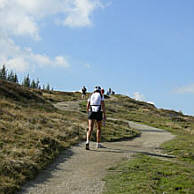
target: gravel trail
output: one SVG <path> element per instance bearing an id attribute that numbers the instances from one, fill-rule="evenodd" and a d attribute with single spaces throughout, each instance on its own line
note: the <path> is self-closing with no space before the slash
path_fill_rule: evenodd
<path id="1" fill-rule="evenodd" d="M 84 143 L 72 147 L 68 150 L 64 151 L 56 160 L 56 161 L 45 170 L 41 172 L 36 179 L 26 184 L 22 189 L 21 194 L 66 194 L 98 194 L 102 193 L 105 182 L 103 181 L 103 177 L 107 174 L 107 169 L 115 165 L 124 158 L 130 158 L 136 153 L 141 153 L 157 157 L 164 158 L 169 158 L 174 156 L 162 155 L 159 147 L 160 144 L 173 138 L 173 135 L 163 130 L 143 125 L 128 121 L 130 126 L 139 130 L 142 132 L 141 136 L 137 138 L 128 141 L 124 141 L 107 143 L 103 143 L 105 148 L 96 149 L 94 141 L 90 143 L 90 151 L 86 151 Z"/>

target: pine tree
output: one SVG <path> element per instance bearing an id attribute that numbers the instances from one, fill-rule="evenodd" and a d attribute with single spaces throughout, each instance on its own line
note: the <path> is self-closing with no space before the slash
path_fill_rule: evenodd
<path id="1" fill-rule="evenodd" d="M 14 78 L 13 82 L 18 83 L 18 77 L 16 73 L 14 74 Z"/>
<path id="2" fill-rule="evenodd" d="M 33 79 L 32 81 L 30 87 L 34 89 L 36 88 L 36 83 Z"/>
<path id="3" fill-rule="evenodd" d="M 49 91 L 50 90 L 50 86 L 51 85 L 47 84 L 46 89 L 47 90 Z"/>
<path id="4" fill-rule="evenodd" d="M 9 81 L 14 82 L 15 78 L 15 76 L 12 70 L 9 74 L 8 72 L 7 79 Z"/>
<path id="5" fill-rule="evenodd" d="M 35 88 L 38 89 L 39 89 L 39 86 L 40 82 L 38 78 L 35 84 Z"/>
<path id="6" fill-rule="evenodd" d="M 24 78 L 22 85 L 26 87 L 30 87 L 31 86 L 31 82 L 30 79 L 29 74 L 25 77 Z"/>
<path id="7" fill-rule="evenodd" d="M 7 70 L 4 64 L 3 66 L 0 70 L 0 79 L 2 80 L 6 80 L 7 78 Z"/>

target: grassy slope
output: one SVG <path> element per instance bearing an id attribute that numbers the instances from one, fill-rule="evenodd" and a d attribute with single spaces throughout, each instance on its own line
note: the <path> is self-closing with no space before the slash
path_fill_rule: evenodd
<path id="1" fill-rule="evenodd" d="M 4 81 L 0 81 L 0 193 L 12 193 L 20 188 L 21 184 L 35 176 L 39 170 L 46 167 L 60 152 L 60 151 L 85 138 L 85 130 L 87 122 L 87 114 L 82 114 L 70 110 L 68 111 L 61 111 L 56 109 L 52 104 L 53 103 L 65 101 L 75 101 L 80 100 L 80 93 L 60 92 L 50 92 L 35 90 L 30 90 L 15 84 Z M 120 121 L 108 121 L 101 138 L 105 141 L 111 141 L 120 139 L 124 137 L 129 138 L 139 134 L 129 128 L 126 122 Z M 85 112 L 86 101 L 80 104 L 81 112 Z M 95 139 L 95 135 L 93 133 L 93 139 Z"/>
<path id="2" fill-rule="evenodd" d="M 140 155 L 133 160 L 123 162 L 110 170 L 116 171 L 116 173 L 112 173 L 106 177 L 106 188 L 104 193 L 141 193 L 139 192 L 148 193 L 193 193 L 194 187 L 194 175 L 193 177 L 194 168 L 194 118 L 189 116 L 185 116 L 174 111 L 162 110 L 157 110 L 154 106 L 141 102 L 137 102 L 131 99 L 129 101 L 126 97 L 118 96 L 118 97 L 126 107 L 130 108 L 123 111 L 121 103 L 115 103 L 117 111 L 113 116 L 120 117 L 138 122 L 165 129 L 176 135 L 176 138 L 162 145 L 165 152 L 176 156 L 176 160 L 165 161 L 154 158 L 148 156 Z M 114 112 L 115 108 L 112 108 L 112 112 Z M 113 106 L 112 102 L 109 107 Z"/>
<path id="3" fill-rule="evenodd" d="M 186 165 L 181 164 L 177 162 L 173 162 L 165 160 L 161 160 L 147 156 L 143 155 L 138 155 L 134 159 L 129 161 L 125 161 L 121 163 L 117 166 L 110 169 L 112 173 L 106 177 L 106 189 L 103 193 L 110 194 L 128 193 L 137 194 L 142 193 L 146 194 L 155 193 L 159 194 L 164 193 L 168 193 L 172 194 L 177 193 L 193 193 L 194 189 L 194 179 L 192 176 L 192 172 L 194 171 L 194 167 L 189 167 Z"/>
<path id="4" fill-rule="evenodd" d="M 29 178 L 32 178 L 40 169 L 44 167 L 63 149 L 67 147 L 72 143 L 74 143 L 79 140 L 79 134 L 78 136 L 79 129 L 77 124 L 76 124 L 59 111 L 54 108 L 54 106 L 45 100 L 40 92 L 35 93 L 17 85 L 6 82 L 0 81 L 0 193 L 11 193 Z"/>
<path id="5" fill-rule="evenodd" d="M 32 91 L 11 83 L 0 81 L 0 193 L 11 193 L 18 188 L 24 182 L 35 175 L 41 169 L 54 159 L 61 150 L 68 147 L 70 144 L 75 143 L 83 139 L 85 134 L 85 130 L 82 126 L 86 125 L 87 116 L 78 112 L 68 111 L 60 111 L 53 107 L 52 103 L 64 101 L 75 101 L 80 100 L 80 93 L 60 92 L 41 92 L 36 90 Z M 122 120 L 130 120 L 147 124 L 166 129 L 177 135 L 176 139 L 162 146 L 166 151 L 177 156 L 179 163 L 175 165 L 174 168 L 187 166 L 190 172 L 189 176 L 192 176 L 192 172 L 194 156 L 193 149 L 193 140 L 194 118 L 183 115 L 174 111 L 158 110 L 152 105 L 142 102 L 138 102 L 125 96 L 117 95 L 112 98 L 106 100 L 108 118 L 121 119 L 116 121 L 109 119 L 103 131 L 102 138 L 105 141 L 112 141 L 124 138 L 129 138 L 138 135 L 138 132 L 128 128 L 128 124 Z M 136 159 L 139 165 L 148 163 L 152 160 L 143 156 Z M 161 166 L 169 166 L 165 162 L 161 161 L 162 165 L 155 165 L 158 163 L 153 161 L 151 163 L 160 174 Z M 85 108 L 86 102 L 80 103 L 81 112 L 85 114 Z M 116 180 L 113 175 L 107 182 L 109 186 L 107 191 L 112 188 L 110 180 Z M 137 184 L 142 177 L 141 173 L 137 173 Z M 130 177 L 131 173 L 124 168 L 125 175 Z M 141 172 L 147 173 L 146 168 L 142 165 Z M 117 184 L 113 182 L 115 191 L 119 187 L 119 183 Z M 122 165 L 134 165 L 127 162 Z M 131 182 L 125 182 L 126 185 Z M 92 138 L 95 139 L 94 133 Z"/>

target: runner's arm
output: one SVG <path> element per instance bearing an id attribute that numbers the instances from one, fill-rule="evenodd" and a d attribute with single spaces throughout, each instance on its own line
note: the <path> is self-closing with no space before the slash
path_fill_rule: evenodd
<path id="1" fill-rule="evenodd" d="M 87 112 L 89 112 L 90 105 L 90 101 L 88 101 L 87 104 Z"/>
<path id="2" fill-rule="evenodd" d="M 103 116 L 104 120 L 106 120 L 106 114 L 105 105 L 104 101 L 101 101 L 101 104 L 104 117 Z"/>

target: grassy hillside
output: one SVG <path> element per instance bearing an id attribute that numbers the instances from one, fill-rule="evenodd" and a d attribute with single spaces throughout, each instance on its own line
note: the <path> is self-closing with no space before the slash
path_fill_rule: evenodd
<path id="1" fill-rule="evenodd" d="M 40 91 L 33 92 L 16 84 L 0 81 L 0 193 L 11 193 L 16 189 L 24 182 L 28 179 L 33 177 L 40 169 L 44 167 L 63 149 L 67 147 L 72 143 L 79 141 L 79 131 L 81 127 L 76 124 L 55 108 L 51 103 L 46 100 Z"/>
<path id="2" fill-rule="evenodd" d="M 0 81 L 0 193 L 12 193 L 18 189 L 25 181 L 34 177 L 40 169 L 44 168 L 59 154 L 61 150 L 68 148 L 71 145 L 85 139 L 85 134 L 87 126 L 87 115 L 85 109 L 86 101 L 80 101 L 80 112 L 71 110 L 63 111 L 57 109 L 52 105 L 58 102 L 71 101 L 76 102 L 81 99 L 81 94 L 79 93 L 47 91 L 34 90 L 22 87 L 20 85 L 4 81 Z M 138 132 L 134 131 L 124 122 L 108 121 L 102 137 L 103 141 L 111 141 L 121 139 L 124 137 L 129 138 L 138 135 Z M 95 134 L 93 134 L 93 139 L 95 139 Z"/>
<path id="3" fill-rule="evenodd" d="M 125 96 L 118 95 L 115 101 L 107 101 L 108 116 L 115 118 L 121 118 L 129 120 L 146 124 L 151 126 L 160 128 L 165 129 L 178 136 L 174 140 L 164 146 L 171 154 L 175 154 L 181 159 L 193 161 L 194 159 L 194 117 L 190 116 L 183 115 L 182 113 L 171 110 L 167 110 L 159 109 L 155 108 L 153 105 L 143 102 L 136 101 Z M 176 148 L 172 148 L 173 144 Z M 186 147 L 187 151 L 185 152 Z"/>
<path id="4" fill-rule="evenodd" d="M 86 101 L 81 101 L 81 93 L 49 91 L 44 91 L 28 89 L 15 84 L 4 81 L 0 81 L 0 193 L 12 193 L 18 189 L 25 181 L 34 177 L 40 169 L 44 168 L 59 154 L 61 150 L 65 149 L 71 145 L 84 139 L 87 126 Z M 102 141 L 114 141 L 125 138 L 131 138 L 139 135 L 139 132 L 130 128 L 125 120 L 130 120 L 143 123 L 157 127 L 166 129 L 177 135 L 176 139 L 162 146 L 168 153 L 176 155 L 178 160 L 182 161 L 185 166 L 188 162 L 192 167 L 194 159 L 194 154 L 193 150 L 194 144 L 194 118 L 174 111 L 164 110 L 159 110 L 152 105 L 144 102 L 136 101 L 128 97 L 120 95 L 115 95 L 110 98 L 106 98 L 106 104 L 108 120 L 102 134 Z M 79 109 L 75 111 L 70 109 L 65 111 L 56 109 L 53 104 L 60 102 L 67 102 L 71 101 L 79 104 Z M 95 140 L 95 133 L 92 138 Z"/>
<path id="5" fill-rule="evenodd" d="M 193 193 L 194 189 L 194 178 L 193 174 L 194 170 L 194 117 L 186 116 L 181 113 L 170 110 L 156 109 L 153 105 L 142 102 L 138 102 L 125 96 L 117 96 L 117 101 L 111 102 L 107 102 L 109 116 L 122 118 L 146 124 L 152 126 L 165 129 L 176 135 L 174 139 L 162 145 L 163 152 L 176 156 L 176 159 L 166 161 L 148 156 L 142 155 L 138 155 L 133 160 L 125 161 L 110 169 L 116 172 L 110 174 L 105 178 L 106 186 L 104 193 L 108 194 L 128 193 L 148 193 L 146 194 L 155 193 Z M 123 108 L 125 105 L 126 109 Z"/>

